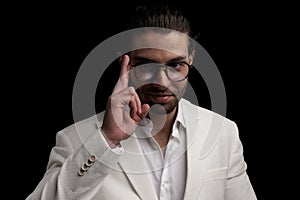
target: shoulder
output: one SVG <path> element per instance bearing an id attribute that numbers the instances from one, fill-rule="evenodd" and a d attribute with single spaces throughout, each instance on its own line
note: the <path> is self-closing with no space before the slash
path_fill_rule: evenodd
<path id="1" fill-rule="evenodd" d="M 238 128 L 236 123 L 232 120 L 220 114 L 202 107 L 196 105 L 184 99 L 180 99 L 180 105 L 181 111 L 187 124 L 196 123 L 203 132 L 207 132 L 206 139 L 212 141 L 218 142 L 221 140 L 223 140 L 230 143 L 233 139 L 238 137 Z M 211 146 L 213 145 L 215 144 L 211 144 Z"/>
<path id="2" fill-rule="evenodd" d="M 180 101 L 180 106 L 182 110 L 182 112 L 186 115 L 190 115 L 200 119 L 209 118 L 213 118 L 217 119 L 222 120 L 227 123 L 234 125 L 236 125 L 235 122 L 224 116 L 218 113 L 208 109 L 194 104 L 187 100 L 183 98 Z"/>
<path id="3" fill-rule="evenodd" d="M 76 143 L 77 140 L 80 144 L 84 141 L 90 136 L 96 132 L 100 128 L 102 121 L 103 116 L 103 112 L 94 115 L 80 121 L 74 123 L 70 125 L 59 131 L 57 135 L 59 136 L 63 136 L 62 135 L 67 137 L 74 143 Z"/>

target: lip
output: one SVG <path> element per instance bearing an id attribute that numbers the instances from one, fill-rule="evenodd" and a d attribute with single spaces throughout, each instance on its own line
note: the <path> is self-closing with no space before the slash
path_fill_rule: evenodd
<path id="1" fill-rule="evenodd" d="M 153 94 L 154 93 L 148 95 L 151 97 L 151 98 L 153 102 L 158 103 L 165 103 L 169 101 L 169 99 L 174 95 L 166 94 L 157 93 Z"/>

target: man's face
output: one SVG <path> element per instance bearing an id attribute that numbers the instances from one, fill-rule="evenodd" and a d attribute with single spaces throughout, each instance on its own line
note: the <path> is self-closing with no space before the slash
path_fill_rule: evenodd
<path id="1" fill-rule="evenodd" d="M 161 105 L 154 111 L 157 113 L 171 113 L 177 106 L 180 99 L 183 95 L 187 84 L 187 79 L 182 75 L 180 78 L 180 74 L 176 71 L 174 72 L 174 76 L 182 80 L 178 82 L 171 80 L 173 71 L 166 72 L 164 65 L 151 65 L 151 63 L 156 63 L 170 65 L 175 66 L 179 63 L 186 63 L 191 64 L 193 57 L 188 55 L 188 42 L 187 38 L 175 33 L 171 33 L 167 35 L 162 35 L 155 33 L 141 34 L 135 41 L 138 46 L 151 46 L 151 48 L 138 49 L 130 53 L 130 65 L 137 69 L 139 66 L 148 65 L 155 68 L 155 75 L 149 80 L 140 81 L 144 71 L 140 70 L 140 74 L 134 73 L 130 73 L 130 79 L 132 83 L 136 88 L 137 93 L 143 105 L 145 102 L 151 106 L 157 104 Z M 134 69 L 130 70 L 134 72 Z"/>

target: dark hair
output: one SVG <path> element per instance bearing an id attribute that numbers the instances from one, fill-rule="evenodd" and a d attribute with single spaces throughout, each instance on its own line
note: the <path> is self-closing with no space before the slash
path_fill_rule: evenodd
<path id="1" fill-rule="evenodd" d="M 163 5 L 140 6 L 136 7 L 135 12 L 132 17 L 131 20 L 131 24 L 132 28 L 145 27 L 157 27 L 170 29 L 185 33 L 189 35 L 191 31 L 190 29 L 190 25 L 188 19 L 184 16 L 180 10 L 176 8 L 169 5 Z"/>
<path id="2" fill-rule="evenodd" d="M 157 30 L 161 33 L 169 33 L 170 31 L 169 29 L 177 31 L 186 34 L 191 38 L 196 39 L 194 34 L 191 29 L 190 21 L 189 20 L 180 9 L 172 5 L 161 3 L 163 4 L 156 4 L 137 6 L 131 15 L 128 28 L 131 29 L 145 27 L 166 28 L 164 29 L 152 29 Z M 189 50 L 194 49 L 194 42 L 191 40 L 189 40 Z"/>

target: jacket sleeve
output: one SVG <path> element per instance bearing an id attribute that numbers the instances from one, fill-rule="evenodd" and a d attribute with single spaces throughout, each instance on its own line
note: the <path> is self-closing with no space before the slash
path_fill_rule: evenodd
<path id="1" fill-rule="evenodd" d="M 107 176 L 114 168 L 117 164 L 122 152 L 118 153 L 109 148 L 104 138 L 99 129 L 89 136 L 82 142 L 75 145 L 73 140 L 71 141 L 67 134 L 64 131 L 58 132 L 56 139 L 56 146 L 51 151 L 50 156 L 45 175 L 35 189 L 25 200 L 73 200 L 93 199 L 101 187 Z"/>
<path id="2" fill-rule="evenodd" d="M 247 165 L 245 161 L 244 160 L 243 151 L 243 147 L 239 137 L 238 129 L 235 123 L 233 123 L 233 137 L 231 145 L 231 149 L 229 163 L 228 173 L 227 177 L 228 179 L 226 185 L 225 199 L 228 200 L 255 200 L 257 199 L 249 179 L 246 171 L 247 167 Z"/>

